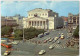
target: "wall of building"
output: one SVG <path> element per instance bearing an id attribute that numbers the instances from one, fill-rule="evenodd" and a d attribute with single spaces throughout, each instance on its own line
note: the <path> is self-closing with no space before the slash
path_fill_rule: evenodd
<path id="1" fill-rule="evenodd" d="M 72 23 L 72 25 L 71 26 L 76 29 L 76 28 L 79 24 L 79 14 L 74 15 L 70 13 L 68 15 L 68 23 Z"/>
<path id="2" fill-rule="evenodd" d="M 64 22 L 62 18 L 60 17 L 57 19 L 58 23 L 58 27 L 62 27 L 64 24 Z"/>
<path id="3" fill-rule="evenodd" d="M 11 17 L 1 17 L 1 26 L 17 26 L 16 20 L 15 20 Z"/>
<path id="4" fill-rule="evenodd" d="M 28 26 L 28 24 L 26 20 L 28 18 L 23 18 L 23 28 L 27 28 Z"/>
<path id="5" fill-rule="evenodd" d="M 44 9 L 39 8 L 32 10 L 28 11 L 28 15 L 27 19 L 25 18 L 23 18 L 23 20 L 24 28 L 28 28 L 26 27 L 28 23 L 26 20 L 29 19 L 36 17 L 33 15 L 36 15 L 41 18 L 44 19 L 48 19 L 48 28 L 51 29 L 55 29 L 60 25 L 62 21 L 58 19 L 58 13 L 54 12 L 53 11 L 49 9 Z M 37 17 L 37 19 L 38 19 L 38 18 Z M 34 20 L 34 19 L 33 18 L 33 20 Z M 61 21 L 61 22 L 60 23 L 60 21 Z"/>

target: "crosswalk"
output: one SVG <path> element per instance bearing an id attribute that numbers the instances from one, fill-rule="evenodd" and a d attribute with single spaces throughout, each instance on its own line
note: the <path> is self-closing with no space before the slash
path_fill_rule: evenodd
<path id="1" fill-rule="evenodd" d="M 64 48 L 66 47 L 60 44 L 54 44 L 52 45 L 56 48 Z"/>

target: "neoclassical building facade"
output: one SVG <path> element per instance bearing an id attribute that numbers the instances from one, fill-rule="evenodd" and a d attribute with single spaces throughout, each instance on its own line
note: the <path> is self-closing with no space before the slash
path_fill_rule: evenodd
<path id="1" fill-rule="evenodd" d="M 51 11 L 53 10 L 47 9 L 38 8 L 28 11 L 28 17 L 27 18 L 23 18 L 23 28 L 36 27 L 34 28 L 41 29 L 56 29 L 56 28 L 58 25 L 58 21 L 59 17 L 58 19 L 58 13 Z"/>

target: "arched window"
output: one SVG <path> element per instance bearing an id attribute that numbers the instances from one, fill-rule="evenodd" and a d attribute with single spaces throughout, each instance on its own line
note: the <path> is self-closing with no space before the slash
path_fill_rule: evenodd
<path id="1" fill-rule="evenodd" d="M 44 14 L 43 13 L 43 15 L 44 15 Z"/>
<path id="2" fill-rule="evenodd" d="M 30 14 L 29 15 L 30 17 Z"/>

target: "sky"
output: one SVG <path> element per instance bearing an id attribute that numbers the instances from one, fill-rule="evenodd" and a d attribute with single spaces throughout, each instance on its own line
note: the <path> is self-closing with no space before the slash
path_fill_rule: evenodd
<path id="1" fill-rule="evenodd" d="M 77 1 L 1 1 L 1 16 L 14 16 L 16 14 L 20 14 L 22 16 L 28 17 L 27 16 L 28 13 L 27 12 L 36 8 L 49 9 L 53 10 L 55 12 L 59 13 L 59 16 L 68 16 L 68 13 L 77 14 L 79 13 L 79 2 Z"/>

